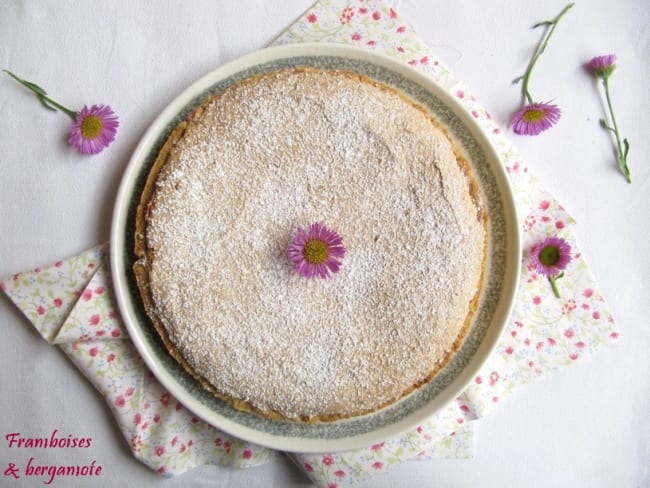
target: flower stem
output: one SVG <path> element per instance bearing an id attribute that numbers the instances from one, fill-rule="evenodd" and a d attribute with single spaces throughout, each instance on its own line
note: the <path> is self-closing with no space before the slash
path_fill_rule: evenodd
<path id="1" fill-rule="evenodd" d="M 606 127 L 614 133 L 617 147 L 617 161 L 620 169 L 625 177 L 628 183 L 631 183 L 631 175 L 627 163 L 627 156 L 629 149 L 629 144 L 627 140 L 621 141 L 618 125 L 615 116 L 609 88 L 608 77 L 603 77 L 603 84 L 607 102 L 609 113 L 612 123 L 612 127 Z"/>
<path id="2" fill-rule="evenodd" d="M 558 289 L 557 286 L 557 280 L 563 277 L 565 273 L 561 273 L 555 276 L 549 276 L 548 279 L 551 286 L 553 292 L 556 298 L 560 298 L 560 294 Z"/>
<path id="3" fill-rule="evenodd" d="M 48 96 L 45 90 L 36 84 L 23 79 L 11 72 L 5 69 L 2 70 L 19 83 L 34 93 L 42 104 L 47 108 L 51 110 L 56 110 L 58 109 L 65 113 L 74 120 L 75 120 L 77 113 L 74 111 L 60 104 Z"/>
<path id="4" fill-rule="evenodd" d="M 512 81 L 515 83 L 522 81 L 522 93 L 528 104 L 534 103 L 534 100 L 530 94 L 529 88 L 529 84 L 532 72 L 539 58 L 545 50 L 551 37 L 553 34 L 555 29 L 562 18 L 574 5 L 574 3 L 569 3 L 553 20 L 540 22 L 534 25 L 533 28 L 544 26 L 551 27 L 543 35 L 528 65 L 525 74 Z"/>

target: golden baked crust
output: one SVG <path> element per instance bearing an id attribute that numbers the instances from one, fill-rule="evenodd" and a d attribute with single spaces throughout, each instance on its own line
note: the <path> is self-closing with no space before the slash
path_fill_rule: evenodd
<path id="1" fill-rule="evenodd" d="M 160 152 L 148 176 L 137 211 L 135 249 L 138 260 L 133 267 L 144 306 L 153 324 L 171 355 L 209 391 L 241 410 L 257 412 L 269 418 L 286 418 L 308 422 L 327 421 L 369 413 L 392 403 L 432 379 L 459 347 L 472 319 L 480 293 L 485 255 L 485 215 L 483 211 L 477 186 L 465 161 L 439 125 L 424 109 L 393 89 L 358 74 L 340 71 L 323 71 L 310 68 L 297 68 L 259 76 L 246 80 L 207 100 L 184 121 L 175 128 Z M 224 352 L 217 343 L 225 340 L 225 336 L 211 336 L 215 329 L 225 329 L 223 333 L 247 335 L 246 324 L 234 324 L 233 314 L 222 313 L 231 320 L 216 320 L 214 324 L 203 324 L 200 337 L 194 337 L 193 325 L 187 320 L 178 320 L 183 314 L 169 308 L 179 309 L 179 305 L 168 305 L 168 296 L 156 275 L 159 253 L 166 253 L 171 246 L 161 245 L 165 235 L 176 233 L 178 224 L 177 220 L 165 230 L 158 229 L 171 212 L 187 212 L 186 208 L 167 207 L 178 187 L 182 187 L 189 179 L 202 188 L 206 174 L 206 166 L 210 172 L 219 170 L 216 165 L 225 166 L 226 176 L 210 184 L 228 185 L 229 173 L 237 173 L 240 167 L 248 164 L 249 138 L 235 140 L 242 143 L 237 156 L 245 155 L 245 161 L 233 162 L 223 154 L 230 156 L 232 148 L 218 146 L 219 151 L 215 151 L 213 144 L 202 152 L 210 153 L 209 162 L 202 161 L 196 171 L 203 172 L 198 178 L 184 174 L 192 165 L 187 165 L 188 160 L 204 158 L 194 151 L 193 146 L 204 147 L 213 126 L 217 126 L 219 137 L 236 130 L 236 121 L 226 119 L 232 115 L 252 124 L 251 114 L 267 118 L 275 116 L 271 109 L 283 111 L 273 99 L 274 90 L 283 92 L 277 96 L 285 97 L 284 105 L 290 104 L 295 97 L 302 98 L 296 102 L 303 109 L 308 106 L 315 111 L 308 116 L 307 124 L 323 119 L 331 126 L 344 126 L 341 137 L 348 137 L 347 143 L 384 145 L 377 154 L 365 153 L 361 157 L 350 148 L 327 147 L 323 152 L 341 153 L 341 158 L 330 157 L 324 164 L 322 159 L 314 158 L 320 166 L 313 162 L 305 161 L 307 179 L 314 183 L 307 198 L 311 199 L 309 203 L 314 207 L 313 199 L 327 200 L 330 195 L 328 184 L 339 175 L 329 175 L 322 181 L 313 175 L 314 168 L 328 170 L 327 165 L 347 172 L 341 177 L 361 178 L 356 186 L 367 183 L 368 176 L 362 168 L 357 175 L 354 160 L 366 165 L 374 163 L 364 158 L 377 158 L 376 164 L 382 169 L 394 167 L 396 175 L 393 181 L 385 182 L 387 171 L 371 175 L 377 189 L 394 192 L 381 198 L 392 198 L 397 188 L 398 199 L 395 204 L 402 212 L 422 212 L 423 217 L 406 217 L 399 215 L 394 218 L 417 221 L 410 236 L 417 235 L 417 231 L 434 229 L 445 237 L 440 243 L 427 235 L 423 240 L 424 245 L 434 244 L 440 246 L 461 245 L 465 251 L 473 255 L 466 258 L 472 262 L 450 265 L 451 273 L 467 273 L 468 276 L 447 277 L 436 270 L 423 269 L 411 277 L 408 270 L 402 283 L 419 289 L 418 293 L 423 296 L 429 285 L 438 295 L 437 300 L 454 302 L 454 310 L 443 313 L 440 317 L 455 317 L 455 324 L 443 324 L 433 323 L 425 327 L 408 323 L 406 317 L 416 312 L 415 320 L 434 315 L 430 308 L 445 307 L 447 303 L 439 305 L 425 297 L 428 309 L 419 310 L 417 306 L 418 299 L 398 296 L 400 287 L 390 283 L 391 279 L 399 281 L 403 270 L 395 269 L 376 280 L 381 284 L 372 288 L 374 295 L 367 297 L 358 297 L 350 306 L 356 318 L 348 321 L 344 329 L 337 324 L 321 323 L 321 328 L 331 326 L 341 340 L 351 342 L 350 335 L 361 344 L 334 350 L 327 356 L 332 341 L 322 337 L 319 331 L 306 326 L 295 331 L 295 336 L 291 335 L 292 329 L 286 327 L 287 316 L 274 315 L 271 320 L 278 320 L 277 327 L 284 326 L 283 333 L 271 328 L 261 335 L 272 342 L 276 334 L 281 343 L 273 346 L 277 349 L 289 346 L 290 339 L 303 334 L 315 336 L 301 345 L 303 353 L 292 348 L 293 355 L 305 353 L 303 358 L 291 358 L 287 360 L 290 368 L 301 370 L 297 380 L 295 371 L 285 371 L 275 366 L 286 359 L 256 343 L 258 363 L 254 366 L 260 378 L 270 376 L 268 389 L 260 381 L 258 387 L 259 398 L 252 398 L 250 389 L 238 393 L 231 383 L 226 386 L 219 384 L 219 370 L 213 374 L 212 367 L 227 369 L 217 356 Z M 330 201 L 324 202 L 331 207 L 340 207 L 337 212 L 323 212 L 342 232 L 346 244 L 352 251 L 353 257 L 348 256 L 348 268 L 353 268 L 346 277 L 336 277 L 327 283 L 328 292 L 332 294 L 332 282 L 346 280 L 341 286 L 362 288 L 367 280 L 360 272 L 364 270 L 363 257 L 354 256 L 354 250 L 358 248 L 372 255 L 363 242 L 354 242 L 354 229 L 358 219 L 376 219 L 375 230 L 381 231 L 384 223 L 390 228 L 387 215 L 364 215 L 356 206 L 358 202 Z M 272 173 L 286 171 L 292 174 L 302 169 L 296 167 L 286 168 L 284 151 L 289 147 L 292 151 L 288 158 L 302 157 L 308 160 L 311 156 L 296 148 L 294 143 L 283 141 L 280 145 L 275 144 L 276 152 L 271 158 L 266 159 L 259 146 L 252 154 L 252 159 L 267 162 L 259 170 L 267 179 L 275 181 Z M 388 130 L 388 138 L 383 138 L 387 131 L 378 125 L 386 125 L 385 120 L 374 125 L 372 114 L 356 114 L 354 110 L 361 110 L 348 92 L 367 98 L 373 104 L 388 103 L 384 116 L 390 117 L 396 106 L 405 112 L 402 118 L 389 121 L 396 126 L 395 131 Z M 224 307 L 247 307 L 257 310 L 260 293 L 233 301 L 232 290 L 240 290 L 257 285 L 258 281 L 249 282 L 231 272 L 230 278 L 244 282 L 217 288 L 214 292 L 222 301 L 217 304 L 228 302 Z M 199 262 L 205 258 L 200 253 L 213 253 L 213 243 L 208 239 L 214 237 L 214 231 L 224 231 L 224 222 L 229 222 L 216 210 L 217 222 L 207 236 L 192 235 L 194 254 L 199 254 Z M 427 358 L 426 369 L 405 377 L 414 379 L 405 381 L 402 377 L 395 378 L 393 372 L 405 361 L 409 361 L 411 353 Z M 327 397 L 329 385 L 318 385 L 333 371 L 342 376 L 352 376 L 340 381 L 341 385 L 331 389 L 344 398 L 345 405 L 330 401 Z M 345 95 L 336 106 L 341 110 L 341 100 L 354 109 L 339 120 L 336 111 L 327 112 L 324 101 L 337 96 L 337 90 L 345 91 Z M 283 221 L 305 225 L 310 222 L 299 221 L 309 216 L 314 220 L 321 220 L 323 215 L 299 211 L 292 207 L 282 210 L 290 215 Z M 252 197 L 238 188 L 230 196 L 229 204 L 244 213 Z M 296 287 L 314 287 L 312 283 L 307 284 L 298 277 L 291 276 L 288 283 L 279 279 L 270 282 L 280 287 L 285 285 L 296 293 Z M 450 214 L 440 215 L 440 211 L 429 202 L 422 202 L 418 199 L 432 196 L 441 199 L 440 206 L 450 206 Z M 361 134 L 348 135 L 345 130 L 353 128 L 357 116 L 367 117 L 367 125 L 361 128 Z M 339 193 L 345 197 L 352 195 L 361 200 L 372 188 L 359 190 L 346 188 Z M 347 319 L 340 308 L 321 297 L 327 311 L 338 310 L 339 316 L 334 318 L 344 323 Z M 346 351 L 361 352 L 374 361 L 369 365 L 357 358 L 342 357 Z M 248 353 L 246 340 L 241 341 L 242 351 L 228 351 L 233 361 Z M 274 128 L 273 137 L 282 136 L 288 140 L 296 134 L 296 127 L 288 134 L 279 126 Z M 462 292 L 438 286 L 434 281 L 448 278 L 454 287 L 465 288 Z M 377 308 L 400 307 L 404 310 L 396 315 L 376 313 Z M 375 242 L 393 239 L 395 243 L 400 243 L 400 236 L 385 236 L 374 232 L 372 238 Z M 282 228 L 279 235 L 274 237 L 276 242 L 287 242 L 287 233 L 296 230 L 294 226 L 287 229 Z M 250 376 L 238 376 L 230 371 L 223 371 L 223 376 L 232 376 L 241 383 L 251 380 Z M 443 154 L 438 162 L 436 153 L 431 160 L 422 160 L 428 149 Z M 412 150 L 417 163 L 408 162 L 408 145 L 418 145 L 417 149 Z M 291 319 L 303 311 L 294 304 L 287 304 L 286 309 L 292 311 Z M 219 188 L 219 197 L 215 197 L 214 190 L 208 189 L 206 194 L 217 201 L 228 188 Z M 403 343 L 404 350 L 395 353 L 395 359 L 390 358 L 400 341 L 401 334 L 405 336 Z M 251 103 L 251 94 L 260 99 L 267 97 L 268 105 Z M 436 274 L 436 278 L 422 286 L 413 282 L 428 278 L 429 274 Z M 190 194 L 181 192 L 205 192 L 204 188 L 179 190 L 186 200 Z M 284 392 L 282 378 L 288 378 L 296 383 Z M 367 317 L 375 329 L 366 330 L 359 322 Z M 458 260 L 460 255 L 458 249 L 447 249 L 450 258 Z M 402 258 L 404 269 L 410 268 L 417 259 L 416 255 L 412 261 Z M 167 285 L 174 287 L 178 274 L 172 273 L 173 279 L 167 276 Z M 248 183 L 247 176 L 233 178 L 234 184 Z M 333 359 L 343 362 L 344 369 L 338 369 L 332 365 Z M 423 224 L 419 221 L 438 217 L 440 222 Z M 244 316 L 249 322 L 264 328 L 265 323 L 254 321 L 248 316 Z M 369 198 L 370 205 L 385 210 L 375 199 Z M 199 300 L 197 307 L 215 306 L 214 300 L 207 304 Z M 309 400 L 297 391 L 301 384 L 309 396 Z M 400 323 L 384 324 L 383 318 L 396 319 Z M 220 246 L 221 260 L 231 259 Z M 323 322 L 323 317 L 328 315 L 315 311 L 314 316 Z M 283 185 L 287 175 L 283 175 L 277 186 L 286 190 Z M 234 257 L 230 267 L 235 271 L 238 257 Z M 267 219 L 277 220 L 277 214 L 265 214 Z M 250 130 L 251 140 L 256 137 L 255 130 L 251 125 Z M 315 371 L 301 371 L 306 363 Z M 364 333 L 357 337 L 355 327 L 362 328 Z M 202 348 L 212 351 L 213 345 L 215 354 L 195 350 Z M 278 397 L 294 395 L 298 398 L 288 400 Z M 261 142 L 270 146 L 276 142 L 267 139 Z M 370 401 L 358 397 L 366 394 L 373 397 Z M 311 404 L 311 397 L 318 397 L 320 403 Z M 321 305 L 317 302 L 306 306 L 316 309 Z M 450 329 L 440 332 L 430 333 L 429 329 Z M 288 268 L 273 264 L 282 268 L 281 272 L 289 275 Z M 321 107 L 324 115 L 316 113 L 315 106 Z M 372 334 L 377 334 L 383 342 L 377 343 Z M 254 227 L 260 224 L 251 219 L 249 226 Z M 155 294 L 152 290 L 152 282 L 159 288 Z M 296 324 L 310 322 L 306 319 L 296 320 Z M 383 381 L 391 392 L 385 395 Z M 282 256 L 282 245 L 279 251 L 273 257 Z M 251 113 L 246 112 L 240 105 L 246 105 Z M 386 347 L 383 343 L 389 339 L 393 342 Z M 291 111 L 288 116 L 279 114 L 278 118 L 291 117 Z M 408 138 L 404 140 L 402 132 L 408 132 Z M 230 349 L 240 343 L 228 343 Z M 296 112 L 293 117 L 302 116 L 303 112 Z M 359 217 L 349 216 L 353 212 L 359 213 Z M 276 207 L 282 207 L 281 202 L 275 201 Z M 408 118 L 421 119 L 411 123 Z M 438 226 L 452 226 L 446 230 Z M 346 225 L 346 219 L 355 225 Z M 383 363 L 384 370 L 376 368 Z M 408 349 L 421 348 L 421 352 Z M 396 163 L 386 160 L 396 158 Z M 453 164 L 443 159 L 453 159 Z M 370 264 L 375 267 L 378 262 L 374 261 Z M 346 271 L 346 261 L 341 275 Z M 309 140 L 313 142 L 315 131 Z M 460 214 L 464 222 L 458 222 Z M 395 248 L 389 245 L 383 250 Z M 192 313 L 185 317 L 197 317 Z M 437 357 L 428 360 L 433 353 Z M 423 252 L 427 259 L 432 256 Z M 367 387 L 364 383 L 375 382 Z M 280 123 L 272 120 L 269 124 Z M 282 197 L 291 199 L 289 194 Z M 455 207 L 463 207 L 461 212 Z M 460 292 L 462 299 L 456 298 Z M 441 344 L 428 344 L 437 341 Z M 383 358 L 377 362 L 378 355 Z M 254 211 L 252 216 L 259 217 Z M 204 286 L 201 290 L 211 289 Z M 360 142 L 357 136 L 365 140 Z M 213 207 L 208 207 L 209 214 Z M 269 365 L 269 357 L 273 363 Z"/>

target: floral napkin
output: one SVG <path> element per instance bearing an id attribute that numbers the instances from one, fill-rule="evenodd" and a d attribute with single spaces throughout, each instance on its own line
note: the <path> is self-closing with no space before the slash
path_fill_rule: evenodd
<path id="1" fill-rule="evenodd" d="M 423 71 L 460 101 L 493 141 L 509 176 L 519 213 L 524 251 L 518 296 L 509 323 L 494 352 L 464 393 L 426 422 L 400 437 L 358 450 L 334 453 L 288 455 L 318 486 L 344 486 L 365 480 L 403 461 L 451 457 L 460 458 L 472 456 L 472 422 L 484 416 L 521 387 L 551 371 L 564 367 L 618 340 L 619 336 L 613 319 L 577 243 L 572 229 L 575 222 L 550 193 L 546 192 L 490 116 L 400 16 L 381 0 L 352 1 L 320 0 L 276 40 L 276 44 L 319 41 L 358 44 L 397 58 Z M 161 386 L 145 366 L 124 330 L 113 299 L 106 244 L 46 268 L 18 273 L 0 282 L 0 288 L 12 299 L 49 343 L 59 345 L 106 399 L 125 438 L 137 459 L 165 476 L 174 476 L 199 465 L 211 464 L 243 468 L 268 462 L 280 454 L 230 436 L 199 420 Z M 560 283 L 561 298 L 555 298 L 546 279 L 534 270 L 527 251 L 532 245 L 555 234 L 570 242 L 573 258 Z"/>
<path id="2" fill-rule="evenodd" d="M 15 274 L 6 280 L 0 282 L 0 287 L 25 314 L 45 340 L 60 347 L 104 397 L 117 421 L 119 427 L 136 458 L 159 473 L 169 477 L 197 466 L 211 464 L 244 468 L 267 462 L 277 455 L 274 451 L 234 438 L 219 431 L 196 417 L 166 391 L 148 369 L 129 338 L 120 318 L 113 295 L 107 245 L 100 245 L 72 258 L 58 262 L 51 266 Z"/>

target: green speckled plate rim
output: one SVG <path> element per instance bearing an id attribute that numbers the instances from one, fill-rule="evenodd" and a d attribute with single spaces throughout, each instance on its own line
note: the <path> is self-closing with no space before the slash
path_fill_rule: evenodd
<path id="1" fill-rule="evenodd" d="M 492 350 L 507 321 L 517 285 L 520 251 L 514 204 L 507 180 L 497 156 L 479 127 L 452 97 L 419 72 L 388 57 L 345 45 L 305 44 L 269 48 L 253 53 L 214 71 L 187 89 L 156 119 L 136 150 L 124 176 L 116 202 L 111 237 L 111 266 L 118 304 L 131 338 L 148 366 L 165 387 L 189 409 L 212 425 L 245 440 L 285 451 L 322 452 L 356 448 L 395 436 L 419 424 L 462 392 Z M 461 347 L 441 372 L 429 383 L 393 405 L 369 415 L 334 422 L 310 424 L 267 419 L 255 414 L 240 412 L 209 393 L 170 356 L 152 326 L 139 300 L 139 294 L 131 268 L 135 260 L 133 249 L 135 211 L 144 182 L 159 150 L 175 126 L 206 98 L 241 80 L 261 73 L 298 66 L 348 70 L 359 73 L 397 88 L 424 106 L 447 127 L 470 161 L 486 201 L 489 220 L 489 252 L 486 282 L 477 314 Z"/>

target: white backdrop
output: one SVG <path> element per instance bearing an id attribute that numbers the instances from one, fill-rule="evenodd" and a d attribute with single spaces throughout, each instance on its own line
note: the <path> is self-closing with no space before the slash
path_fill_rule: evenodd
<path id="1" fill-rule="evenodd" d="M 583 0 L 566 16 L 537 67 L 531 85 L 534 95 L 560 103 L 564 113 L 559 126 L 535 138 L 510 137 L 529 165 L 577 221 L 576 233 L 620 328 L 622 342 L 522 390 L 477 424 L 474 459 L 406 463 L 369 482 L 364 486 L 517 487 L 637 487 L 650 486 L 650 245 L 649 111 L 650 107 L 650 7 L 646 0 Z M 111 211 L 121 175 L 138 140 L 157 114 L 187 85 L 220 64 L 268 44 L 311 5 L 311 0 L 256 1 L 252 0 L 184 1 L 47 2 L 10 0 L 0 3 L 0 65 L 42 85 L 58 100 L 78 109 L 83 104 L 110 103 L 120 115 L 121 126 L 115 144 L 96 157 L 78 156 L 66 143 L 67 117 L 45 111 L 28 92 L 3 75 L 0 86 L 0 277 L 51 263 L 109 239 Z M 94 439 L 90 456 L 103 466 L 101 482 L 107 486 L 216 486 L 287 487 L 310 486 L 306 478 L 286 459 L 244 471 L 205 466 L 173 480 L 165 480 L 133 460 L 102 399 L 61 352 L 45 343 L 5 296 L 0 297 L 0 386 L 0 486 L 8 482 L 2 473 L 11 459 L 24 457 L 8 447 L 4 436 L 15 431 L 37 435 L 53 431 L 79 432 Z M 497 2 L 415 0 L 391 2 L 504 127 L 519 102 L 519 90 L 510 80 L 522 73 L 540 34 L 529 27 L 560 12 L 565 1 L 502 0 Z M 628 185 L 614 167 L 611 142 L 597 124 L 603 113 L 602 99 L 581 65 L 597 54 L 618 55 L 618 68 L 611 81 L 619 124 L 631 143 L 630 163 L 634 184 Z M 38 452 L 42 464 L 75 464 L 74 451 Z M 41 481 L 20 479 L 9 486 L 33 486 Z M 96 486 L 81 479 L 74 486 Z"/>

